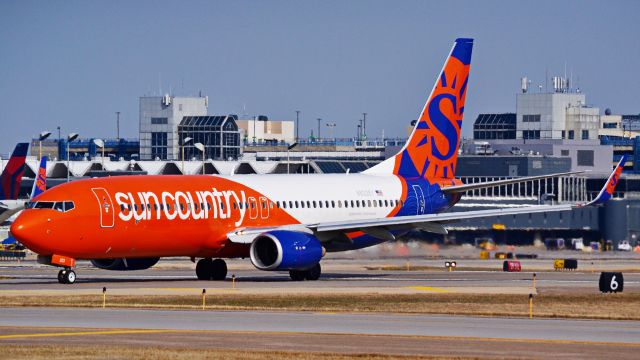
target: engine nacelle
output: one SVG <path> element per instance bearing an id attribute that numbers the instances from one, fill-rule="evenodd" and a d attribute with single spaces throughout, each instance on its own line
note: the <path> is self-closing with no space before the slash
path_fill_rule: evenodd
<path id="1" fill-rule="evenodd" d="M 311 268 L 319 262 L 325 252 L 319 240 L 313 235 L 301 232 L 282 230 L 276 230 L 264 233 L 258 236 L 252 243 L 250 249 L 250 258 L 254 266 L 261 270 L 305 270 Z"/>
<path id="2" fill-rule="evenodd" d="M 118 271 L 141 270 L 147 269 L 155 265 L 159 260 L 159 258 L 119 258 L 115 259 L 94 259 L 90 262 L 96 267 L 102 269 Z"/>

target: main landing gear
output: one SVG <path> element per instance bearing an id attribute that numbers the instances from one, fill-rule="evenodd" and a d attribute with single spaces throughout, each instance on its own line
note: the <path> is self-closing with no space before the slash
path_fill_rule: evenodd
<path id="1" fill-rule="evenodd" d="M 290 277 L 293 281 L 299 281 L 308 280 L 313 281 L 318 280 L 321 274 L 321 267 L 319 263 L 313 267 L 309 269 L 305 270 L 293 270 L 289 271 Z"/>
<path id="2" fill-rule="evenodd" d="M 59 271 L 58 275 L 58 279 L 59 283 L 64 284 L 71 284 L 75 283 L 76 279 L 76 274 L 73 270 L 69 268 L 65 268 L 65 269 Z"/>
<path id="3" fill-rule="evenodd" d="M 198 261 L 196 267 L 196 274 L 199 280 L 225 280 L 227 273 L 227 266 L 225 261 L 221 259 L 204 258 Z"/>

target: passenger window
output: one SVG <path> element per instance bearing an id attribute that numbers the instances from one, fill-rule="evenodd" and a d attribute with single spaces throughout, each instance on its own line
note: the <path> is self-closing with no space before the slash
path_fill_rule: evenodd
<path id="1" fill-rule="evenodd" d="M 316 201 L 312 201 L 312 204 L 313 208 L 316 208 Z"/>
<path id="2" fill-rule="evenodd" d="M 303 201 L 299 202 L 301 203 L 301 208 L 305 208 L 305 202 Z"/>
<path id="3" fill-rule="evenodd" d="M 351 205 L 352 209 L 354 206 L 354 202 L 355 201 L 351 200 Z"/>
<path id="4" fill-rule="evenodd" d="M 122 204 L 120 206 L 122 212 L 125 211 L 125 206 L 126 205 Z"/>
<path id="5" fill-rule="evenodd" d="M 295 208 L 298 208 L 299 206 L 298 201 L 295 201 L 294 204 L 295 204 Z"/>
<path id="6" fill-rule="evenodd" d="M 237 208 L 237 203 L 234 202 L 233 205 L 234 210 L 238 209 Z"/>
<path id="7" fill-rule="evenodd" d="M 335 208 L 335 201 L 332 200 L 331 203 L 331 207 L 334 208 Z"/>
<path id="8" fill-rule="evenodd" d="M 154 203 L 154 210 L 157 211 L 158 211 L 158 204 Z"/>
<path id="9" fill-rule="evenodd" d="M 306 201 L 307 208 L 311 208 L 311 206 L 310 201 Z"/>
<path id="10" fill-rule="evenodd" d="M 323 202 L 322 201 L 318 201 L 319 208 L 322 208 L 323 206 Z"/>
<path id="11" fill-rule="evenodd" d="M 342 208 L 342 201 L 339 200 L 337 203 L 338 203 L 338 208 Z"/>

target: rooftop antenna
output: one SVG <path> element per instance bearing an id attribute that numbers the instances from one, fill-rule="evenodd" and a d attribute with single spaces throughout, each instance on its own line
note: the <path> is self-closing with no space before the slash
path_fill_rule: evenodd
<path id="1" fill-rule="evenodd" d="M 572 86 L 572 75 L 573 71 L 571 66 L 570 71 L 569 80 L 568 89 L 569 87 L 569 92 L 571 92 Z"/>
<path id="2" fill-rule="evenodd" d="M 546 93 L 550 92 L 548 90 L 548 68 L 545 68 L 545 91 Z"/>

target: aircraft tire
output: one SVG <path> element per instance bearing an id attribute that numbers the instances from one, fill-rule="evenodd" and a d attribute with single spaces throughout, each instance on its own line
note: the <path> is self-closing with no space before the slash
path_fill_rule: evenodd
<path id="1" fill-rule="evenodd" d="M 319 263 L 313 267 L 305 271 L 305 279 L 310 281 L 314 281 L 319 279 L 321 274 L 321 267 Z"/>
<path id="2" fill-rule="evenodd" d="M 71 284 L 75 283 L 76 279 L 76 275 L 75 271 L 71 270 L 67 270 L 64 276 L 64 280 L 66 284 Z"/>
<path id="3" fill-rule="evenodd" d="M 66 270 L 60 270 L 58 273 L 58 282 L 61 284 L 65 284 L 65 278 Z"/>
<path id="4" fill-rule="evenodd" d="M 212 261 L 210 269 L 210 278 L 213 280 L 218 280 L 218 281 L 227 279 L 226 278 L 227 272 L 227 266 L 225 261 L 221 259 L 216 259 Z"/>
<path id="5" fill-rule="evenodd" d="M 306 271 L 294 270 L 290 270 L 289 273 L 291 280 L 296 281 L 302 281 L 305 279 L 305 275 Z"/>
<path id="6" fill-rule="evenodd" d="M 196 269 L 196 274 L 198 279 L 201 280 L 210 280 L 212 276 L 212 270 L 213 266 L 212 259 L 208 258 L 203 258 L 197 262 Z"/>

